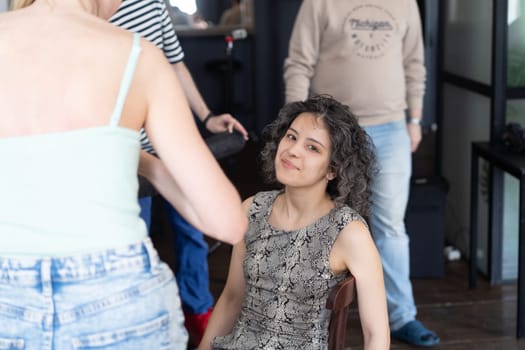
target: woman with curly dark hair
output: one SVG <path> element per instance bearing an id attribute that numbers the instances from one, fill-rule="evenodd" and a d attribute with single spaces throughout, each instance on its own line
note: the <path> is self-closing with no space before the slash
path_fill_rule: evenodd
<path id="1" fill-rule="evenodd" d="M 275 166 L 275 158 L 280 141 L 288 130 L 294 119 L 301 113 L 311 113 L 317 115 L 324 123 L 330 137 L 331 148 L 329 168 L 335 172 L 334 179 L 328 182 L 327 191 L 337 206 L 347 205 L 355 210 L 362 216 L 368 217 L 371 191 L 369 187 L 374 170 L 374 157 L 370 139 L 358 124 L 357 120 L 352 114 L 347 106 L 341 104 L 327 95 L 319 95 L 303 102 L 291 103 L 282 108 L 277 119 L 265 129 L 265 146 L 261 155 L 263 173 L 267 182 L 283 186 L 276 177 Z"/>
<path id="2" fill-rule="evenodd" d="M 380 258 L 363 216 L 368 215 L 370 193 L 369 188 L 374 166 L 371 142 L 349 109 L 329 96 L 322 95 L 286 105 L 266 131 L 266 143 L 262 153 L 263 169 L 268 179 L 280 185 L 280 190 L 259 193 L 243 202 L 249 218 L 249 227 L 244 241 L 235 245 L 232 254 L 227 282 L 214 310 L 199 349 L 327 349 L 330 312 L 325 307 L 329 291 L 350 273 L 356 278 L 359 311 L 366 349 L 389 349 L 389 330 L 385 291 Z"/>

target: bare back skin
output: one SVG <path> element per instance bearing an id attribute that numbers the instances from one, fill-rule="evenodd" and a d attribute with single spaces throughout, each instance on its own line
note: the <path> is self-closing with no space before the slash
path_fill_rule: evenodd
<path id="1" fill-rule="evenodd" d="M 121 78 L 131 49 L 132 37 L 129 33 L 110 25 L 103 20 L 80 11 L 70 11 L 66 9 L 34 5 L 29 8 L 3 14 L 0 23 L 0 75 L 3 79 L 0 88 L 0 137 L 12 137 L 64 131 L 90 127 L 107 125 L 116 101 Z M 144 122 L 146 109 L 145 100 L 137 87 L 142 73 L 139 65 L 135 79 L 127 99 L 122 119 L 121 126 L 138 130 Z M 79 42 L 89 42 L 89 45 L 79 45 Z M 16 27 L 16 32 L 6 29 Z"/>
<path id="2" fill-rule="evenodd" d="M 29 7 L 0 15 L 0 139 L 63 132 L 79 129 L 106 126 L 114 109 L 121 81 L 132 46 L 133 37 L 131 33 L 113 26 L 106 21 L 118 7 L 119 1 L 39 0 Z M 160 51 L 146 40 L 141 39 L 142 50 L 131 86 L 124 105 L 120 127 L 138 130 L 144 126 L 152 143 L 176 185 L 174 191 L 177 203 L 173 203 L 192 223 L 206 233 L 230 243 L 238 242 L 244 234 L 247 221 L 242 210 L 238 193 L 226 177 L 200 137 L 182 90 L 172 68 Z"/>

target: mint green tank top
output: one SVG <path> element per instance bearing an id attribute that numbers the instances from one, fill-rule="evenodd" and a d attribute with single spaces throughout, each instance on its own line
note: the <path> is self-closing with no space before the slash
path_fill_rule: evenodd
<path id="1" fill-rule="evenodd" d="M 0 138 L 0 158 L 3 166 L 0 172 L 0 255 L 19 256 L 61 256 L 98 251 L 135 243 L 147 237 L 147 230 L 144 222 L 139 216 L 137 172 L 140 148 L 139 132 L 119 126 L 122 110 L 135 70 L 141 49 L 139 36 L 135 34 L 133 44 L 121 84 L 116 104 L 108 125 L 104 126 L 61 132 L 19 137 Z"/>

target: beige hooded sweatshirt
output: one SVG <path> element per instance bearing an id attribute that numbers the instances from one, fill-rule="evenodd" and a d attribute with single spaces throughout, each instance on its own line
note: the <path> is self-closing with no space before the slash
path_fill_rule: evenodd
<path id="1" fill-rule="evenodd" d="M 416 0 L 304 0 L 296 19 L 289 46 L 289 54 L 284 64 L 284 77 L 286 89 L 286 102 L 305 100 L 309 96 L 315 94 L 328 94 L 348 105 L 358 118 L 361 125 L 375 125 L 403 119 L 405 109 L 421 109 L 425 88 L 425 80 L 424 53 L 421 30 L 421 22 Z"/>

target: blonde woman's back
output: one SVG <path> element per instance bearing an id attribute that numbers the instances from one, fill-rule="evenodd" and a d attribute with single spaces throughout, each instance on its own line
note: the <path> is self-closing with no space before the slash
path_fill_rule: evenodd
<path id="1" fill-rule="evenodd" d="M 104 125 L 108 123 L 116 101 L 120 83 L 132 44 L 132 34 L 117 28 L 101 19 L 82 12 L 44 5 L 34 5 L 29 8 L 0 15 L 0 108 L 0 137 L 12 137 L 62 131 Z M 130 114 L 125 111 L 121 125 L 136 130 L 144 123 L 144 115 Z M 126 100 L 127 109 L 143 110 L 144 98 L 135 96 Z M 138 84 L 133 83 L 130 95 L 139 94 L 133 87 Z"/>
<path id="2" fill-rule="evenodd" d="M 132 46 L 133 33 L 114 27 L 106 21 L 114 12 L 120 1 L 78 0 L 37 0 L 34 4 L 24 9 L 0 15 L 0 132 L 0 139 L 4 153 L 9 153 L 17 139 L 29 136 L 63 135 L 70 131 L 87 130 L 107 126 L 113 113 Z M 243 236 L 246 225 L 238 194 L 219 167 L 200 136 L 182 89 L 171 66 L 160 50 L 144 39 L 140 39 L 141 50 L 136 67 L 128 81 L 129 90 L 122 100 L 122 113 L 118 113 L 119 120 L 117 124 L 120 133 L 135 132 L 144 126 L 152 143 L 167 169 L 166 185 L 182 213 L 192 218 L 191 222 L 202 230 L 224 241 L 237 241 Z M 155 178 L 158 172 L 149 161 L 142 170 Z M 100 162 L 92 155 L 94 167 L 113 169 L 114 165 Z M 136 176 L 137 166 L 133 167 L 128 165 L 129 174 Z M 129 160 L 138 161 L 138 148 Z M 65 149 L 72 153 L 67 144 L 58 150 Z M 58 168 L 55 173 L 64 175 Z"/>
<path id="3" fill-rule="evenodd" d="M 15 13 L 2 22 L 4 30 L 0 29 L 0 73 L 4 78 L 0 84 L 0 154 L 4 167 L 0 189 L 3 196 L 0 207 L 0 255 L 60 256 L 104 250 L 108 247 L 137 243 L 147 236 L 145 225 L 140 219 L 136 198 L 138 185 L 136 175 L 140 147 L 137 129 L 143 124 L 144 118 L 126 118 L 126 126 L 120 125 L 121 107 L 127 99 L 128 88 L 132 83 L 141 49 L 139 37 L 119 30 L 79 12 L 61 8 L 35 6 Z M 12 27 L 18 28 L 16 36 L 7 35 Z"/>
<path id="4" fill-rule="evenodd" d="M 174 276 L 168 266 L 160 261 L 147 235 L 146 226 L 139 216 L 137 174 L 140 150 L 140 127 L 145 127 L 169 171 L 169 189 L 182 197 L 185 211 L 220 228 L 224 222 L 234 224 L 217 230 L 234 240 L 241 239 L 244 218 L 238 196 L 200 137 L 180 87 L 170 66 L 159 51 L 136 35 L 117 29 L 104 22 L 120 2 L 116 0 L 37 0 L 26 9 L 0 15 L 0 157 L 2 164 L 0 175 L 0 274 L 1 304 L 14 311 L 0 314 L 0 324 L 10 325 L 5 343 L 32 349 L 108 346 L 115 349 L 181 349 L 186 347 L 187 334 L 183 327 L 183 317 Z M 155 175 L 165 169 L 149 162 L 142 169 Z M 198 189 L 195 175 L 184 171 L 189 165 L 202 176 L 202 184 Z M 214 196 L 205 201 L 203 194 Z M 222 206 L 225 212 L 214 210 Z"/>
<path id="5" fill-rule="evenodd" d="M 137 111 L 138 118 L 132 119 L 126 91 L 131 83 L 130 95 L 134 93 L 137 60 L 141 58 L 141 39 L 129 33 L 119 32 L 103 22 L 83 14 L 81 5 L 106 6 L 110 1 L 41 0 L 29 8 L 0 16 L 0 157 L 2 164 L 0 179 L 0 263 L 2 269 L 0 284 L 2 295 L 0 308 L 14 311 L 0 314 L 0 324 L 10 326 L 3 339 L 5 344 L 30 349 L 88 347 L 104 345 L 115 349 L 134 348 L 146 349 L 185 348 L 187 336 L 182 326 L 183 318 L 177 289 L 172 272 L 160 261 L 147 235 L 145 224 L 140 218 L 137 200 L 137 171 L 140 148 L 138 128 L 144 123 L 145 108 Z M 122 103 L 128 111 L 125 115 L 120 114 Z"/>

